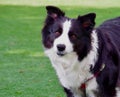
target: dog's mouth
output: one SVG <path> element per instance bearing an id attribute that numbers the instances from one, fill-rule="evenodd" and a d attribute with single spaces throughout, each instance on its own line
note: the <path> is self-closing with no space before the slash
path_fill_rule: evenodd
<path id="1" fill-rule="evenodd" d="M 57 52 L 57 55 L 59 56 L 63 56 L 67 53 L 63 52 Z"/>

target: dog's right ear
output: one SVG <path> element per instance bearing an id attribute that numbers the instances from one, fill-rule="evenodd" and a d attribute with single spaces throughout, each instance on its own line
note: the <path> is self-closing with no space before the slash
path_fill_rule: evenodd
<path id="1" fill-rule="evenodd" d="M 53 6 L 46 6 L 46 8 L 48 16 L 53 17 L 51 18 L 55 19 L 61 16 L 64 16 L 65 14 L 62 10 L 57 7 Z"/>

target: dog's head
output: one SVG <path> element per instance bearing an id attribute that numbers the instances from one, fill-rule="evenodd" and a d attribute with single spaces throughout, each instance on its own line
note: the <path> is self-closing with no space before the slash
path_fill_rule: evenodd
<path id="1" fill-rule="evenodd" d="M 42 34 L 43 44 L 45 48 L 46 49 L 50 49 L 52 48 L 55 53 L 59 56 L 63 56 L 72 52 L 76 52 L 77 54 L 81 55 L 81 59 L 82 58 L 87 55 L 87 54 L 91 47 L 91 39 L 90 35 L 92 31 L 95 24 L 95 13 L 90 13 L 83 16 L 79 16 L 75 19 L 73 19 L 66 17 L 64 12 L 58 8 L 53 6 L 48 6 L 46 7 L 47 11 L 47 15 L 44 27 L 43 26 Z"/>

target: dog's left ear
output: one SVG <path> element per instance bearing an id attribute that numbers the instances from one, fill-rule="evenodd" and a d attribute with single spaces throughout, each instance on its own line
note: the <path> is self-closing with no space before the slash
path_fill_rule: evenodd
<path id="1" fill-rule="evenodd" d="M 90 13 L 88 14 L 83 16 L 79 16 L 78 19 L 84 30 L 85 29 L 87 31 L 91 31 L 93 28 L 95 24 L 95 20 L 96 14 L 94 13 Z"/>
<path id="2" fill-rule="evenodd" d="M 46 6 L 46 8 L 48 16 L 53 17 L 51 18 L 55 19 L 61 16 L 64 16 L 65 14 L 62 10 L 57 7 L 53 6 Z"/>

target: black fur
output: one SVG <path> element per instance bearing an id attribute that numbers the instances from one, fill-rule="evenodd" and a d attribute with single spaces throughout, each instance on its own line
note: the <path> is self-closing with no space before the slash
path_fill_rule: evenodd
<path id="1" fill-rule="evenodd" d="M 119 73 L 120 67 L 119 69 L 120 63 L 120 40 L 119 36 L 120 38 L 120 32 L 119 34 L 120 28 L 120 17 L 106 21 L 101 25 L 97 28 L 96 29 L 96 30 L 98 34 L 99 40 L 99 46 L 100 46 L 98 51 L 99 53 L 99 57 L 94 69 L 94 74 L 97 70 L 97 68 L 101 65 L 99 64 L 105 63 L 106 67 L 105 68 L 97 78 L 97 81 L 99 85 L 99 89 L 100 91 L 101 97 L 114 97 L 116 94 L 115 89 L 119 80 Z"/>
<path id="2" fill-rule="evenodd" d="M 64 87 L 64 91 L 66 92 L 67 97 L 74 97 L 73 93 L 68 89 Z"/>

